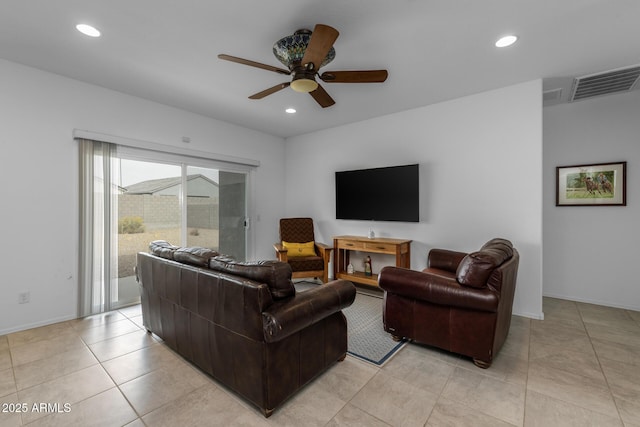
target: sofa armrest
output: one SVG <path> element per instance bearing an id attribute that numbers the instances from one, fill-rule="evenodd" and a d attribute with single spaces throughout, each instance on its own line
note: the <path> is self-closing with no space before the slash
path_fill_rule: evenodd
<path id="1" fill-rule="evenodd" d="M 351 305 L 355 299 L 356 289 L 352 283 L 344 280 L 335 280 L 304 292 L 297 292 L 295 296 L 272 304 L 266 311 L 262 313 L 264 335 L 266 342 L 276 342 L 301 330 Z"/>
<path id="2" fill-rule="evenodd" d="M 397 267 L 386 266 L 380 272 L 378 280 L 379 287 L 389 293 L 412 299 L 439 305 L 491 312 L 496 312 L 498 308 L 499 296 L 497 292 L 488 288 L 478 289 L 460 285 L 455 278 Z"/>
<path id="3" fill-rule="evenodd" d="M 454 251 L 443 249 L 433 249 L 428 253 L 427 267 L 448 271 L 455 274 L 458 266 L 467 253 Z"/>

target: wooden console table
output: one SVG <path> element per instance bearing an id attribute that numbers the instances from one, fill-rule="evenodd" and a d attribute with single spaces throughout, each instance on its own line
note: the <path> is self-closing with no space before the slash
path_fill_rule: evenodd
<path id="1" fill-rule="evenodd" d="M 410 268 L 410 252 L 411 240 L 396 239 L 390 238 L 370 238 L 359 236 L 334 236 L 334 260 L 333 264 L 334 272 L 334 278 L 339 279 L 343 279 L 373 286 L 377 286 L 378 276 L 374 274 L 370 276 L 366 276 L 363 271 L 356 271 L 352 274 L 348 274 L 346 270 L 349 263 L 349 257 L 350 251 L 358 251 L 362 252 L 388 254 L 395 255 L 396 266 L 401 267 Z"/>

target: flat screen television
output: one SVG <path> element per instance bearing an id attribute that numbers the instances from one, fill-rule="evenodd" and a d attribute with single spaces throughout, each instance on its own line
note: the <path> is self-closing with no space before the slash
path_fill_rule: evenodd
<path id="1" fill-rule="evenodd" d="M 344 171 L 335 172 L 336 204 L 336 219 L 410 222 L 419 222 L 419 164 Z"/>

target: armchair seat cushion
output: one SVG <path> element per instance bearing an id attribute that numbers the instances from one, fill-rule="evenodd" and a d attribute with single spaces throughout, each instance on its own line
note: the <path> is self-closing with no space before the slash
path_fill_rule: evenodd
<path id="1" fill-rule="evenodd" d="M 304 256 L 300 257 L 293 257 L 288 259 L 288 262 L 293 272 L 300 271 L 318 271 L 323 270 L 324 266 L 324 262 L 322 257 L 316 256 Z"/>

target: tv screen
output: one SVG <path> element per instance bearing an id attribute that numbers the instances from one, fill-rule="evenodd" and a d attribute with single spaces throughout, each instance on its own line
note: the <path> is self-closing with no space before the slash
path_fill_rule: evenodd
<path id="1" fill-rule="evenodd" d="M 340 171 L 335 173 L 336 198 L 336 219 L 387 221 L 419 222 L 419 164 L 356 170 Z"/>

